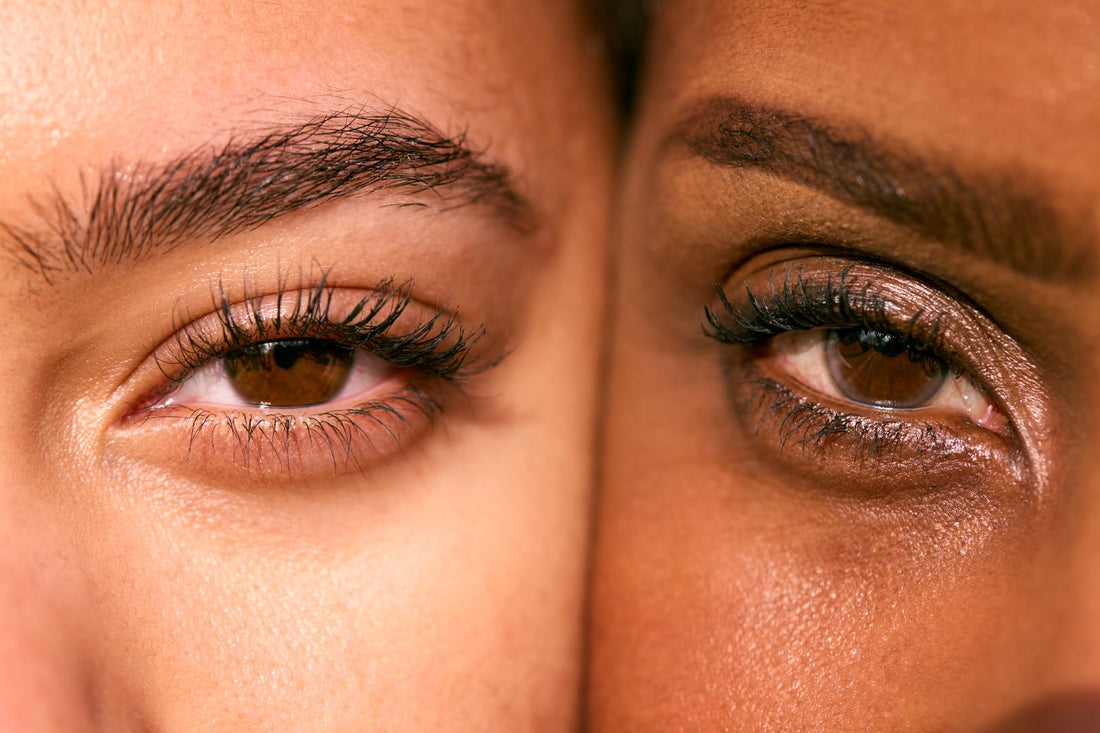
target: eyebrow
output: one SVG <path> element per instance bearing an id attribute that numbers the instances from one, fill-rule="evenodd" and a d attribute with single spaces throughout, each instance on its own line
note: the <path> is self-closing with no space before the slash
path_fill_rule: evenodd
<path id="1" fill-rule="evenodd" d="M 925 236 L 1039 279 L 1072 279 L 1097 272 L 1094 243 L 1071 246 L 1074 231 L 1054 210 L 1048 197 L 1023 174 L 1015 171 L 977 172 L 965 176 L 947 163 L 916 155 L 902 145 L 883 142 L 857 126 L 832 124 L 795 113 L 753 105 L 734 98 L 718 97 L 701 101 L 674 130 L 670 141 L 684 143 L 697 155 L 722 166 L 759 169 L 822 192 L 839 201 L 861 208 Z"/>
<path id="2" fill-rule="evenodd" d="M 378 114 L 356 109 L 331 112 L 290 126 L 270 128 L 252 137 L 236 137 L 218 146 L 197 149 L 161 164 L 112 165 L 93 182 L 81 177 L 81 196 L 74 202 L 55 189 L 50 195 L 30 200 L 39 225 L 35 228 L 0 222 L 0 237 L 6 238 L 18 261 L 48 279 L 60 271 L 94 272 L 106 266 L 141 260 L 198 238 L 215 239 L 256 228 L 280 216 L 352 196 L 388 192 L 411 195 L 398 206 L 428 206 L 420 195 L 428 191 L 445 210 L 477 204 L 521 232 L 533 228 L 530 205 L 513 184 L 513 172 L 468 145 L 465 133 L 448 136 L 421 118 L 394 108 Z"/>

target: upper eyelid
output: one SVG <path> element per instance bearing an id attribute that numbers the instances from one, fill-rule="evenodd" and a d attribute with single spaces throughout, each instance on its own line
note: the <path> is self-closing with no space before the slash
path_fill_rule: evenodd
<path id="1" fill-rule="evenodd" d="M 935 293 L 947 299 L 986 324 L 989 329 L 1014 339 L 1013 331 L 979 301 L 953 283 L 933 273 L 859 250 L 822 244 L 800 245 L 785 244 L 766 248 L 739 261 L 737 266 L 727 271 L 724 282 L 737 282 L 736 274 L 747 269 L 756 272 L 767 268 L 769 260 L 773 267 L 779 263 L 818 258 L 826 258 L 841 262 L 850 263 L 852 267 L 874 269 L 885 277 L 902 279 L 930 293 Z M 764 265 L 753 265 L 760 258 L 766 259 Z M 718 281 L 716 288 L 729 287 Z M 882 321 L 884 326 L 890 326 L 891 320 Z"/>
<path id="2" fill-rule="evenodd" d="M 771 274 L 775 265 L 755 270 L 748 276 L 768 274 L 771 286 L 766 292 L 778 298 L 767 306 L 773 309 L 761 316 L 759 312 L 743 313 L 727 299 L 723 290 L 720 295 L 721 306 L 717 312 L 709 308 L 705 312 L 704 334 L 731 345 L 760 343 L 773 336 L 791 331 L 857 326 L 894 333 L 925 346 L 957 374 L 968 372 L 988 389 L 985 374 L 996 351 L 1007 344 L 1011 337 L 985 318 L 984 314 L 930 284 L 893 269 L 877 270 L 877 266 L 831 257 L 807 257 L 820 260 L 819 266 L 831 284 L 835 280 L 839 283 L 830 289 L 818 283 L 807 287 L 801 276 L 792 292 L 775 286 Z M 881 290 L 886 279 L 904 280 L 911 291 L 904 303 Z M 854 290 L 846 287 L 844 281 L 849 277 L 857 281 Z M 781 280 L 790 281 L 789 275 L 794 265 L 788 265 Z M 991 397 L 1002 403 L 994 389 Z"/>
<path id="3" fill-rule="evenodd" d="M 772 244 L 762 245 L 728 265 L 715 285 L 719 286 L 732 280 L 736 274 L 761 257 L 774 257 L 781 261 L 815 257 L 829 257 L 850 262 L 857 266 L 873 266 L 889 273 L 908 278 L 938 291 L 978 313 L 1003 331 L 1009 330 L 994 313 L 968 291 L 941 275 L 926 268 L 860 247 L 856 247 L 812 237 L 794 239 L 783 238 Z"/>

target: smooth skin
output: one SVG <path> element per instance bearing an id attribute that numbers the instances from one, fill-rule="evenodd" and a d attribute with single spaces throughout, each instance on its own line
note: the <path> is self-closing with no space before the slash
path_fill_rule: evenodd
<path id="1" fill-rule="evenodd" d="M 1094 730 L 1100 702 L 1100 461 L 1095 450 L 1098 414 L 1100 205 L 1100 15 L 1091 3 L 718 2 L 672 0 L 656 4 L 638 110 L 628 151 L 618 228 L 617 288 L 595 560 L 590 705 L 592 730 Z M 779 339 L 750 348 L 705 337 L 704 308 L 717 309 L 716 282 L 736 301 L 769 257 L 802 264 L 810 279 L 822 252 L 890 274 L 893 301 L 940 304 L 953 351 L 1014 426 L 985 429 L 961 418 L 956 406 L 902 413 L 862 408 L 816 390 Z M 911 447 L 880 433 L 855 446 L 851 420 L 831 423 L 831 433 L 798 432 L 819 414 L 805 409 L 781 425 L 793 402 L 745 395 L 761 370 L 810 404 L 880 421 L 914 421 L 960 439 Z M 948 192 L 937 208 L 906 208 L 928 191 Z M 997 237 L 969 225 L 983 216 Z M 705 123 L 725 119 L 724 134 Z M 875 193 L 868 182 L 893 181 Z"/>
<path id="2" fill-rule="evenodd" d="M 577 722 L 588 513 L 611 156 L 611 114 L 598 50 L 579 10 L 569 3 L 431 2 L 405 1 L 327 3 L 5 3 L 0 11 L 5 41 L 0 48 L 0 268 L 3 419 L 0 426 L 0 729 L 28 731 L 155 730 L 571 730 Z M 179 412 L 146 420 L 147 394 L 165 380 L 150 356 L 193 319 L 214 311 L 219 288 L 234 303 L 287 288 L 316 286 L 321 273 L 342 293 L 365 293 L 385 282 L 412 282 L 416 313 L 450 307 L 470 330 L 485 326 L 483 369 L 440 396 L 442 414 L 391 424 L 399 440 L 374 426 L 350 456 L 304 440 L 285 471 L 274 439 L 260 468 L 225 429 L 192 444 Z M 473 156 L 503 171 L 524 212 L 518 219 L 449 187 L 357 192 L 233 230 L 182 235 L 139 261 L 69 260 L 49 234 L 58 221 L 41 202 L 67 202 L 79 233 L 87 228 L 88 201 L 105 175 L 138 185 L 170 162 L 342 111 L 379 116 L 400 109 L 448 136 L 462 136 Z"/>

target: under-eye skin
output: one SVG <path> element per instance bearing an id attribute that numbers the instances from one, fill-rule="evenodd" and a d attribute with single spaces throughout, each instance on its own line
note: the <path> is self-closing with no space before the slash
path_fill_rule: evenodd
<path id="1" fill-rule="evenodd" d="M 990 470 L 1020 484 L 1033 468 L 1023 430 L 1034 421 L 1026 400 L 1019 398 L 1022 351 L 977 307 L 912 273 L 880 263 L 795 249 L 764 254 L 746 263 L 719 289 L 715 304 L 706 310 L 704 333 L 726 345 L 721 354 L 734 410 L 748 440 L 803 477 L 850 492 L 881 494 L 896 490 L 917 491 L 958 484 Z"/>
<path id="2" fill-rule="evenodd" d="M 483 326 L 465 326 L 455 308 L 426 306 L 415 301 L 413 283 L 382 282 L 368 291 L 332 286 L 324 272 L 315 284 L 277 288 L 271 294 L 247 295 L 236 302 L 220 284 L 209 313 L 186 323 L 154 352 L 147 365 L 135 374 L 138 394 L 118 426 L 132 438 L 152 440 L 163 447 L 164 460 L 180 468 L 228 478 L 238 475 L 260 480 L 301 479 L 365 470 L 425 434 L 451 402 L 464 399 L 464 380 L 499 360 L 499 354 L 489 354 Z"/>

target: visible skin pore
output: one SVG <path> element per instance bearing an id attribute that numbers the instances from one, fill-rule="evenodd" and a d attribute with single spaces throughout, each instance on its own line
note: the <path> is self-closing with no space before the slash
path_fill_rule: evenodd
<path id="1" fill-rule="evenodd" d="M 585 556 L 611 142 L 607 94 L 579 12 L 567 2 L 524 7 L 486 0 L 441 3 L 404 1 L 322 3 L 0 3 L 5 40 L 0 55 L 0 222 L 15 231 L 49 232 L 34 204 L 59 198 L 83 217 L 83 185 L 109 175 L 139 177 L 183 156 L 209 154 L 239 140 L 345 111 L 380 116 L 397 108 L 466 143 L 478 158 L 508 171 L 508 183 L 531 208 L 533 226 L 517 226 L 489 203 L 455 207 L 451 190 L 360 192 L 214 237 L 201 231 L 144 260 L 87 271 L 61 263 L 46 279 L 11 236 L 0 237 L 0 343 L 5 344 L 0 391 L 0 729 L 34 731 L 129 730 L 569 730 L 576 726 Z M 190 319 L 208 313 L 220 287 L 233 299 L 311 284 L 327 271 L 331 286 L 360 294 L 386 281 L 412 282 L 418 314 L 451 307 L 471 330 L 485 324 L 485 361 L 506 351 L 501 364 L 469 377 L 464 396 L 448 391 L 433 426 L 416 417 L 398 446 L 375 426 L 378 456 L 361 440 L 357 467 L 317 447 L 286 476 L 243 466 L 232 442 L 189 461 L 186 431 L 174 419 L 128 420 L 162 376 L 149 355 Z"/>
<path id="2" fill-rule="evenodd" d="M 1100 254 L 1100 137 L 1100 16 L 1090 3 L 754 3 L 670 0 L 657 5 L 618 218 L 617 286 L 593 589 L 589 714 L 593 730 L 882 730 L 1081 729 L 1100 712 L 1100 581 L 1095 559 L 1100 542 L 1100 465 L 1095 452 L 1100 328 L 1095 262 Z M 742 283 L 784 253 L 813 272 L 826 254 L 888 269 L 893 294 L 903 301 L 922 283 L 942 293 L 951 346 L 1010 416 L 1018 470 L 1005 461 L 987 462 L 1001 439 L 970 426 L 956 427 L 955 441 L 914 448 L 882 441 L 883 454 L 855 453 L 845 434 L 783 442 L 782 410 L 760 396 L 760 372 L 815 403 L 860 412 L 806 391 L 760 354 L 703 336 L 704 308 L 716 308 L 715 283 L 744 301 Z M 1006 196 L 1025 195 L 1048 220 L 1025 242 L 1036 250 L 1033 269 L 991 247 L 966 247 L 937 236 L 932 218 L 909 221 L 869 204 L 890 197 L 869 194 L 847 141 L 970 183 L 979 210 L 993 213 Z M 735 134 L 685 142 L 684 127 L 715 99 L 724 100 Z M 769 115 L 791 148 L 749 160 L 764 148 Z M 820 130 L 818 158 L 795 149 L 809 128 Z M 962 446 L 961 458 L 941 453 L 946 445 Z"/>

